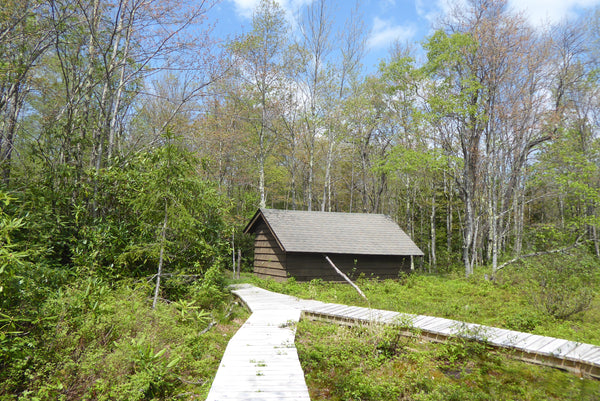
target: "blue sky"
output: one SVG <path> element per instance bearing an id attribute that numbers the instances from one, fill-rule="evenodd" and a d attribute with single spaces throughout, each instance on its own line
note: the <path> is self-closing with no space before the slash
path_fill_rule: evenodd
<path id="1" fill-rule="evenodd" d="M 399 40 L 404 43 L 420 43 L 431 31 L 432 22 L 440 15 L 446 13 L 452 0 L 372 0 L 358 2 L 363 21 L 368 32 L 367 53 L 363 63 L 367 72 L 373 71 L 380 61 L 388 56 L 390 47 L 395 41 Z M 554 23 L 566 18 L 572 18 L 600 6 L 600 0 L 509 0 L 509 6 L 515 10 L 523 12 L 533 25 L 542 28 L 550 23 Z M 215 34 L 223 39 L 230 35 L 240 34 L 251 29 L 252 12 L 260 0 L 222 0 L 212 12 L 212 21 L 215 25 Z M 355 0 L 329 0 L 330 8 L 334 17 L 334 24 L 341 27 L 355 4 Z M 293 26 L 298 9 L 313 0 L 278 0 Z"/>

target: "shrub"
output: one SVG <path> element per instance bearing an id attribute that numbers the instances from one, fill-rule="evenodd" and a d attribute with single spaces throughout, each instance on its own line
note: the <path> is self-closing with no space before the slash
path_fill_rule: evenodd
<path id="1" fill-rule="evenodd" d="M 542 321 L 542 320 L 538 314 L 528 310 L 523 310 L 506 316 L 505 321 L 505 327 L 509 329 L 519 331 L 530 332 L 534 330 Z"/>
<path id="2" fill-rule="evenodd" d="M 579 252 L 577 258 L 569 255 L 545 255 L 533 261 L 527 261 L 526 266 L 531 272 L 532 281 L 530 289 L 531 297 L 540 310 L 557 319 L 565 319 L 580 312 L 586 311 L 590 307 L 595 295 L 594 286 L 598 281 L 599 272 L 593 257 L 583 252 Z"/>
<path id="3" fill-rule="evenodd" d="M 225 293 L 220 302 L 212 301 L 217 309 L 228 310 L 227 318 L 217 319 L 211 310 L 202 309 L 192 297 L 169 303 L 158 303 L 156 310 L 150 307 L 148 284 L 125 281 L 112 285 L 101 279 L 91 277 L 63 288 L 39 306 L 41 319 L 31 328 L 32 332 L 9 343 L 0 342 L 0 348 L 7 348 L 4 356 L 11 358 L 0 369 L 0 399 L 11 399 L 11 394 L 24 400 L 44 400 L 49 399 L 82 400 L 152 400 L 171 399 L 178 394 L 187 392 L 201 398 L 205 396 L 230 336 L 235 330 L 236 326 L 227 322 L 239 312 L 233 310 Z M 206 332 L 209 322 L 214 325 L 219 327 Z"/>
<path id="4" fill-rule="evenodd" d="M 192 288 L 191 297 L 196 300 L 198 306 L 204 309 L 215 309 L 227 298 L 229 294 L 226 290 L 226 281 L 224 273 L 219 260 L 217 260 L 210 268 L 205 271 L 203 278 L 196 282 Z"/>

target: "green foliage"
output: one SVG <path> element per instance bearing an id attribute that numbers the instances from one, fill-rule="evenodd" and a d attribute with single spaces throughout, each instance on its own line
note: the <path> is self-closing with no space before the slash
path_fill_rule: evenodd
<path id="1" fill-rule="evenodd" d="M 595 380 L 582 380 L 569 373 L 519 362 L 500 354 L 491 353 L 484 345 L 458 337 L 449 343 L 439 344 L 403 339 L 409 345 L 401 348 L 402 352 L 382 353 L 380 347 L 393 341 L 397 333 L 393 327 L 369 326 L 348 327 L 305 321 L 301 321 L 298 325 L 296 344 L 312 400 L 388 400 L 392 399 L 429 400 L 512 400 L 516 399 L 577 400 L 592 400 L 600 395 L 600 387 Z"/>
<path id="2" fill-rule="evenodd" d="M 475 357 L 480 359 L 488 357 L 490 349 L 487 343 L 487 337 L 485 329 L 480 326 L 470 326 L 463 323 L 456 327 L 457 333 L 445 343 L 440 356 L 438 358 L 445 361 L 451 368 L 463 368 L 466 362 L 470 359 Z"/>
<path id="3" fill-rule="evenodd" d="M 194 284 L 192 292 L 201 307 L 211 309 L 222 303 L 223 299 L 228 296 L 228 292 L 226 290 L 226 282 L 223 269 L 219 260 L 207 270 L 201 280 Z"/>
<path id="4" fill-rule="evenodd" d="M 414 328 L 411 319 L 402 319 L 390 325 L 379 326 L 379 332 L 374 337 L 377 352 L 384 358 L 387 359 L 395 357 L 404 353 L 408 352 L 409 348 L 418 338 L 419 334 L 419 330 Z M 373 326 L 371 329 L 376 333 L 377 326 Z"/>
<path id="5" fill-rule="evenodd" d="M 117 260 L 120 266 L 126 269 L 135 271 L 137 266 L 145 266 L 145 274 L 151 274 L 157 266 L 161 245 L 161 230 L 166 221 L 166 259 L 171 271 L 190 271 L 193 265 L 201 271 L 214 263 L 216 258 L 227 249 L 226 228 L 223 217 L 228 211 L 228 204 L 213 185 L 200 179 L 194 171 L 198 161 L 176 139 L 167 136 L 165 145 L 150 152 L 140 154 L 133 164 L 131 171 L 134 176 L 132 185 L 133 189 L 123 201 L 130 206 L 135 222 L 134 230 L 130 235 L 129 242 Z"/>
<path id="6" fill-rule="evenodd" d="M 545 187 L 551 191 L 555 191 L 560 205 L 557 210 L 556 204 L 544 202 L 542 212 L 559 219 L 560 223 L 556 228 L 566 231 L 566 230 L 582 232 L 588 224 L 597 226 L 600 222 L 595 211 L 600 203 L 600 192 L 598 184 L 600 178 L 599 161 L 600 143 L 588 127 L 575 126 L 559 130 L 555 139 L 541 150 L 540 157 L 540 162 L 534 166 L 535 172 L 533 176 L 532 186 Z"/>
<path id="7" fill-rule="evenodd" d="M 516 311 L 512 313 L 506 314 L 505 321 L 505 327 L 512 330 L 524 332 L 530 332 L 534 331 L 537 326 L 543 323 L 543 317 L 540 317 L 539 314 L 534 311 L 528 310 L 524 310 L 522 311 Z"/>
<path id="8" fill-rule="evenodd" d="M 581 251 L 576 253 L 576 257 L 561 254 L 543 255 L 533 261 L 526 260 L 522 261 L 522 269 L 529 278 L 530 282 L 529 293 L 537 307 L 543 312 L 557 319 L 565 319 L 571 316 L 588 310 L 597 294 L 600 283 L 600 271 L 597 266 L 597 260 L 592 256 Z"/>
<path id="9" fill-rule="evenodd" d="M 185 393 L 201 397 L 206 394 L 228 340 L 241 323 L 238 319 L 244 312 L 230 304 L 230 298 L 224 295 L 213 310 L 201 309 L 192 296 L 170 304 L 159 304 L 155 310 L 150 308 L 147 286 L 124 281 L 113 287 L 101 279 L 89 278 L 61 290 L 40 306 L 40 315 L 48 318 L 34 323 L 26 336 L 17 336 L 9 343 L 0 342 L 3 368 L 0 372 L 0 399 L 12 399 L 11 395 L 26 400 L 59 399 L 135 400 L 172 399 L 176 394 Z M 203 333 L 211 321 L 217 327 Z"/>
<path id="10" fill-rule="evenodd" d="M 434 92 L 428 99 L 432 112 L 429 117 L 435 120 L 449 116 L 457 116 L 467 120 L 467 124 L 474 124 L 478 121 L 482 121 L 486 118 L 478 102 L 472 102 L 484 88 L 476 76 L 473 63 L 473 58 L 479 46 L 473 36 L 468 33 L 456 33 L 449 35 L 439 29 L 423 44 L 427 54 L 427 62 L 423 67 L 424 74 L 434 79 L 429 88 Z"/>
<path id="11" fill-rule="evenodd" d="M 13 218 L 7 214 L 5 210 L 14 199 L 9 196 L 4 192 L 0 191 L 0 296 L 4 298 L 13 294 L 1 294 L 4 292 L 9 292 L 14 293 L 16 284 L 15 282 L 23 278 L 20 271 L 24 269 L 27 264 L 25 259 L 29 255 L 28 251 L 20 249 L 20 244 L 13 242 L 14 232 L 21 229 L 24 225 L 23 218 Z"/>
<path id="12" fill-rule="evenodd" d="M 439 150 L 433 150 L 429 149 L 425 151 L 420 151 L 399 146 L 395 146 L 390 154 L 379 168 L 384 171 L 396 171 L 403 174 L 410 174 L 412 178 L 420 172 L 426 171 L 430 174 L 442 172 L 448 164 L 448 158 Z"/>

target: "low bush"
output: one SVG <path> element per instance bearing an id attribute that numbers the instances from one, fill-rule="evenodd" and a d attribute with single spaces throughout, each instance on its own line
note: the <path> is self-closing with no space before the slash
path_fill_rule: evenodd
<path id="1" fill-rule="evenodd" d="M 151 291 L 147 284 L 125 281 L 112 285 L 98 278 L 88 278 L 62 289 L 40 306 L 40 316 L 45 317 L 31 326 L 32 332 L 22 336 L 5 333 L 12 348 L 2 349 L 3 369 L 0 373 L 0 399 L 41 400 L 51 399 L 58 400 L 154 400 L 168 399 L 185 394 L 187 398 L 205 396 L 208 390 L 230 336 L 235 332 L 246 316 L 246 312 L 234 303 L 230 295 L 222 291 L 210 310 L 199 306 L 206 295 L 201 285 L 189 291 L 189 297 L 175 302 L 161 302 L 152 310 L 149 295 Z M 210 287 L 213 296 L 216 287 Z"/>
<path id="2" fill-rule="evenodd" d="M 590 308 L 594 299 L 600 279 L 600 270 L 597 266 L 597 259 L 584 252 L 576 252 L 577 256 L 560 254 L 554 255 L 544 255 L 537 258 L 533 261 L 526 260 L 522 262 L 523 269 L 530 278 L 531 283 L 530 294 L 535 303 L 541 311 L 557 319 L 565 319 Z"/>
<path id="3" fill-rule="evenodd" d="M 349 327 L 302 321 L 298 325 L 296 344 L 309 389 L 311 400 L 359 400 L 363 401 L 392 400 L 516 400 L 597 400 L 600 396 L 600 386 L 597 381 L 580 379 L 571 374 L 554 369 L 523 363 L 489 351 L 483 342 L 473 342 L 458 335 L 454 340 L 441 344 L 422 342 L 415 338 L 401 339 L 397 336 L 402 327 L 363 326 Z M 388 345 L 402 343 L 402 347 Z"/>

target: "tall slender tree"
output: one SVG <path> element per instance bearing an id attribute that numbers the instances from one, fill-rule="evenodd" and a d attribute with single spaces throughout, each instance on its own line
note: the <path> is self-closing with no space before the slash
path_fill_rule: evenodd
<path id="1" fill-rule="evenodd" d="M 235 96 L 240 110 L 240 114 L 246 126 L 252 133 L 256 141 L 257 148 L 255 156 L 257 162 L 259 179 L 258 186 L 260 197 L 260 207 L 266 207 L 265 165 L 277 139 L 277 131 L 274 121 L 277 115 L 277 103 L 282 91 L 281 81 L 284 80 L 283 68 L 284 62 L 283 56 L 287 46 L 287 39 L 288 29 L 283 10 L 275 0 L 261 0 L 253 16 L 253 30 L 233 44 L 233 52 L 238 64 L 239 72 L 242 81 Z"/>

